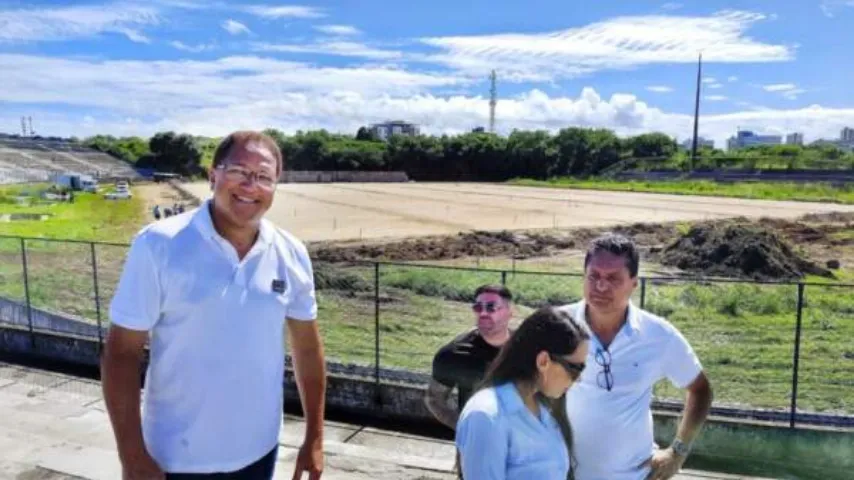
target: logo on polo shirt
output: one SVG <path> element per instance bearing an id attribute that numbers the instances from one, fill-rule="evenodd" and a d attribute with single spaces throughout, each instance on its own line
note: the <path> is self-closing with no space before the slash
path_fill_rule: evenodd
<path id="1" fill-rule="evenodd" d="M 277 279 L 272 281 L 272 290 L 277 293 L 284 293 L 285 291 L 285 281 L 280 279 Z"/>

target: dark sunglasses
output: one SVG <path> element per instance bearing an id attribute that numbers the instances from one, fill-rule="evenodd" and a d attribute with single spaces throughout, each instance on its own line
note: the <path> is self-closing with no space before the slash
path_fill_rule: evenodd
<path id="1" fill-rule="evenodd" d="M 473 312 L 480 313 L 484 310 L 489 313 L 493 313 L 501 307 L 495 302 L 475 302 L 472 306 Z"/>
<path id="2" fill-rule="evenodd" d="M 577 380 L 586 367 L 586 363 L 577 363 L 569 361 L 562 357 L 555 355 L 550 355 L 551 359 L 561 365 L 567 372 L 573 380 Z"/>

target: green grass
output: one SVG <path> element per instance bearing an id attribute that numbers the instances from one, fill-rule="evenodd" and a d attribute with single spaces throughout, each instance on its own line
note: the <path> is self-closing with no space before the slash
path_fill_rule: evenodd
<path id="1" fill-rule="evenodd" d="M 107 200 L 100 194 L 75 192 L 75 203 L 63 202 L 48 202 L 36 200 L 30 205 L 18 205 L 13 198 L 24 189 L 34 193 L 41 190 L 30 187 L 7 187 L 0 189 L 0 214 L 15 213 L 36 213 L 52 215 L 48 220 L 20 220 L 0 223 L 0 235 L 8 235 L 34 237 L 117 242 L 129 242 L 132 236 L 146 221 L 143 200 L 136 195 L 132 199 L 122 200 Z"/>
<path id="2" fill-rule="evenodd" d="M 708 181 L 624 181 L 602 180 L 582 180 L 570 178 L 559 178 L 544 181 L 525 179 L 511 179 L 510 184 L 524 186 L 639 192 L 716 196 L 771 200 L 789 200 L 854 204 L 854 186 L 836 187 L 823 183 L 744 182 L 728 184 Z"/>

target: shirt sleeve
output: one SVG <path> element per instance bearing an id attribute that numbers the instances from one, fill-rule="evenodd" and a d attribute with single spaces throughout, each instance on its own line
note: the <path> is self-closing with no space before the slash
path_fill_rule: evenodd
<path id="1" fill-rule="evenodd" d="M 291 279 L 294 283 L 294 289 L 290 299 L 290 303 L 288 307 L 287 317 L 291 319 L 305 321 L 314 321 L 317 317 L 317 308 L 315 285 L 312 263 L 306 248 L 302 245 L 298 245 L 294 250 L 296 264 L 292 270 L 293 274 Z"/>
<path id="2" fill-rule="evenodd" d="M 692 383 L 702 371 L 702 366 L 700 361 L 690 344 L 681 333 L 674 327 L 671 333 L 663 360 L 664 373 L 671 383 L 676 387 L 684 389 Z"/>
<path id="3" fill-rule="evenodd" d="M 432 366 L 432 378 L 437 382 L 447 387 L 452 388 L 456 386 L 458 382 L 454 374 L 453 375 L 454 370 L 449 358 L 450 354 L 447 345 L 437 352 L 433 359 Z"/>
<path id="4" fill-rule="evenodd" d="M 140 331 L 147 331 L 154 327 L 161 315 L 161 295 L 162 289 L 158 272 L 158 265 L 151 251 L 150 238 L 143 232 L 134 239 L 125 260 L 124 267 L 110 305 L 110 318 L 112 323 L 128 329 Z"/>
<path id="5" fill-rule="evenodd" d="M 465 412 L 458 422 L 456 430 L 456 445 L 460 454 L 460 462 L 463 478 L 467 479 L 490 480 L 505 480 L 508 449 L 507 432 L 501 418 L 479 411 Z"/>

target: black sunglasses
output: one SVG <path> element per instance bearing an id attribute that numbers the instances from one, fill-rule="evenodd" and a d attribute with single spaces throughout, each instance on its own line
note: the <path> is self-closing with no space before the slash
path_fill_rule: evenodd
<path id="1" fill-rule="evenodd" d="M 609 351 L 601 349 L 597 349 L 595 359 L 598 364 L 603 367 L 603 370 L 598 373 L 597 378 L 597 385 L 601 388 L 605 389 L 610 392 L 614 385 L 614 378 L 611 369 L 611 355 Z"/>
<path id="2" fill-rule="evenodd" d="M 562 357 L 555 355 L 549 354 L 550 358 L 554 361 L 561 365 L 567 372 L 573 380 L 577 380 L 586 367 L 586 363 L 577 363 L 569 361 Z"/>
<path id="3" fill-rule="evenodd" d="M 493 313 L 501 307 L 495 302 L 475 302 L 472 306 L 473 312 L 480 313 L 484 310 L 489 313 Z"/>

